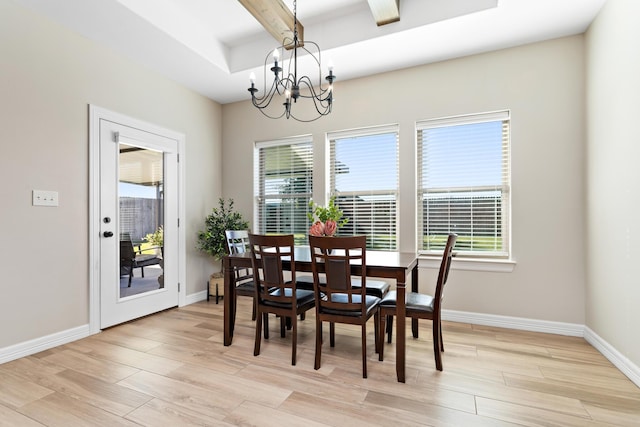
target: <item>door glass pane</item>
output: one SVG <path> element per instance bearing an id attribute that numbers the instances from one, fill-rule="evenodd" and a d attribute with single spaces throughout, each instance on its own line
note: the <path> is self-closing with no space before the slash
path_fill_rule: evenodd
<path id="1" fill-rule="evenodd" d="M 163 153 L 161 152 L 119 143 L 119 184 L 118 188 L 119 202 L 120 258 L 120 298 L 158 290 L 164 287 L 163 265 L 164 184 Z"/>

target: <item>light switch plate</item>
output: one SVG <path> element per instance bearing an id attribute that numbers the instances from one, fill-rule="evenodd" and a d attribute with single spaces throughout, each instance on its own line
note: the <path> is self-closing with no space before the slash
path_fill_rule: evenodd
<path id="1" fill-rule="evenodd" d="M 54 207 L 59 205 L 59 196 L 57 191 L 53 191 L 33 190 L 32 195 L 32 202 L 33 206 L 52 206 Z"/>

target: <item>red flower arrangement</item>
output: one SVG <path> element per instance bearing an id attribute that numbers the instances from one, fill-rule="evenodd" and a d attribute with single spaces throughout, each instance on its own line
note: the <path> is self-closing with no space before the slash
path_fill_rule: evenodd
<path id="1" fill-rule="evenodd" d="M 330 220 L 326 220 L 325 222 L 317 221 L 311 226 L 309 230 L 309 234 L 313 236 L 331 236 L 335 235 L 338 227 L 336 221 Z"/>
<path id="2" fill-rule="evenodd" d="M 333 236 L 337 233 L 338 228 L 347 223 L 348 219 L 344 218 L 341 210 L 335 205 L 334 198 L 331 198 L 327 207 L 320 206 L 315 204 L 312 199 L 309 203 L 311 211 L 307 215 L 312 224 L 309 230 L 309 235 L 316 236 Z"/>

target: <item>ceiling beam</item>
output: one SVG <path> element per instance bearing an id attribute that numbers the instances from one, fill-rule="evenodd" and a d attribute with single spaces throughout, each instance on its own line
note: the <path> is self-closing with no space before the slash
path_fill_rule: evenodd
<path id="1" fill-rule="evenodd" d="M 281 44 L 285 39 L 293 41 L 294 21 L 294 16 L 282 0 L 238 0 L 275 39 Z M 298 34 L 299 46 L 303 45 L 304 39 L 304 27 L 298 20 Z M 292 42 L 285 46 L 288 50 L 292 48 Z"/>
<path id="2" fill-rule="evenodd" d="M 380 26 L 399 21 L 400 20 L 399 5 L 399 0 L 368 0 L 369 5 L 377 25 Z"/>

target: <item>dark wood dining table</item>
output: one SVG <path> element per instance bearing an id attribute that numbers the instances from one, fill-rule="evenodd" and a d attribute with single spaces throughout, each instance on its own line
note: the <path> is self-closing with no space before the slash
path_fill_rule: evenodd
<path id="1" fill-rule="evenodd" d="M 406 280 L 410 272 L 412 289 L 417 292 L 418 276 L 418 262 L 416 253 L 385 251 L 366 251 L 367 277 L 376 277 L 396 280 L 397 291 L 396 354 L 396 366 L 397 380 L 405 383 L 405 354 L 406 344 L 405 311 Z M 251 267 L 251 253 L 246 253 L 228 255 L 223 258 L 224 284 L 224 345 L 228 347 L 232 343 L 234 328 L 235 306 L 234 267 Z M 309 247 L 301 246 L 295 248 L 295 272 L 311 272 L 311 256 Z M 352 265 L 352 275 L 362 275 L 362 269 L 360 265 Z M 283 267 L 291 269 L 290 264 Z"/>

